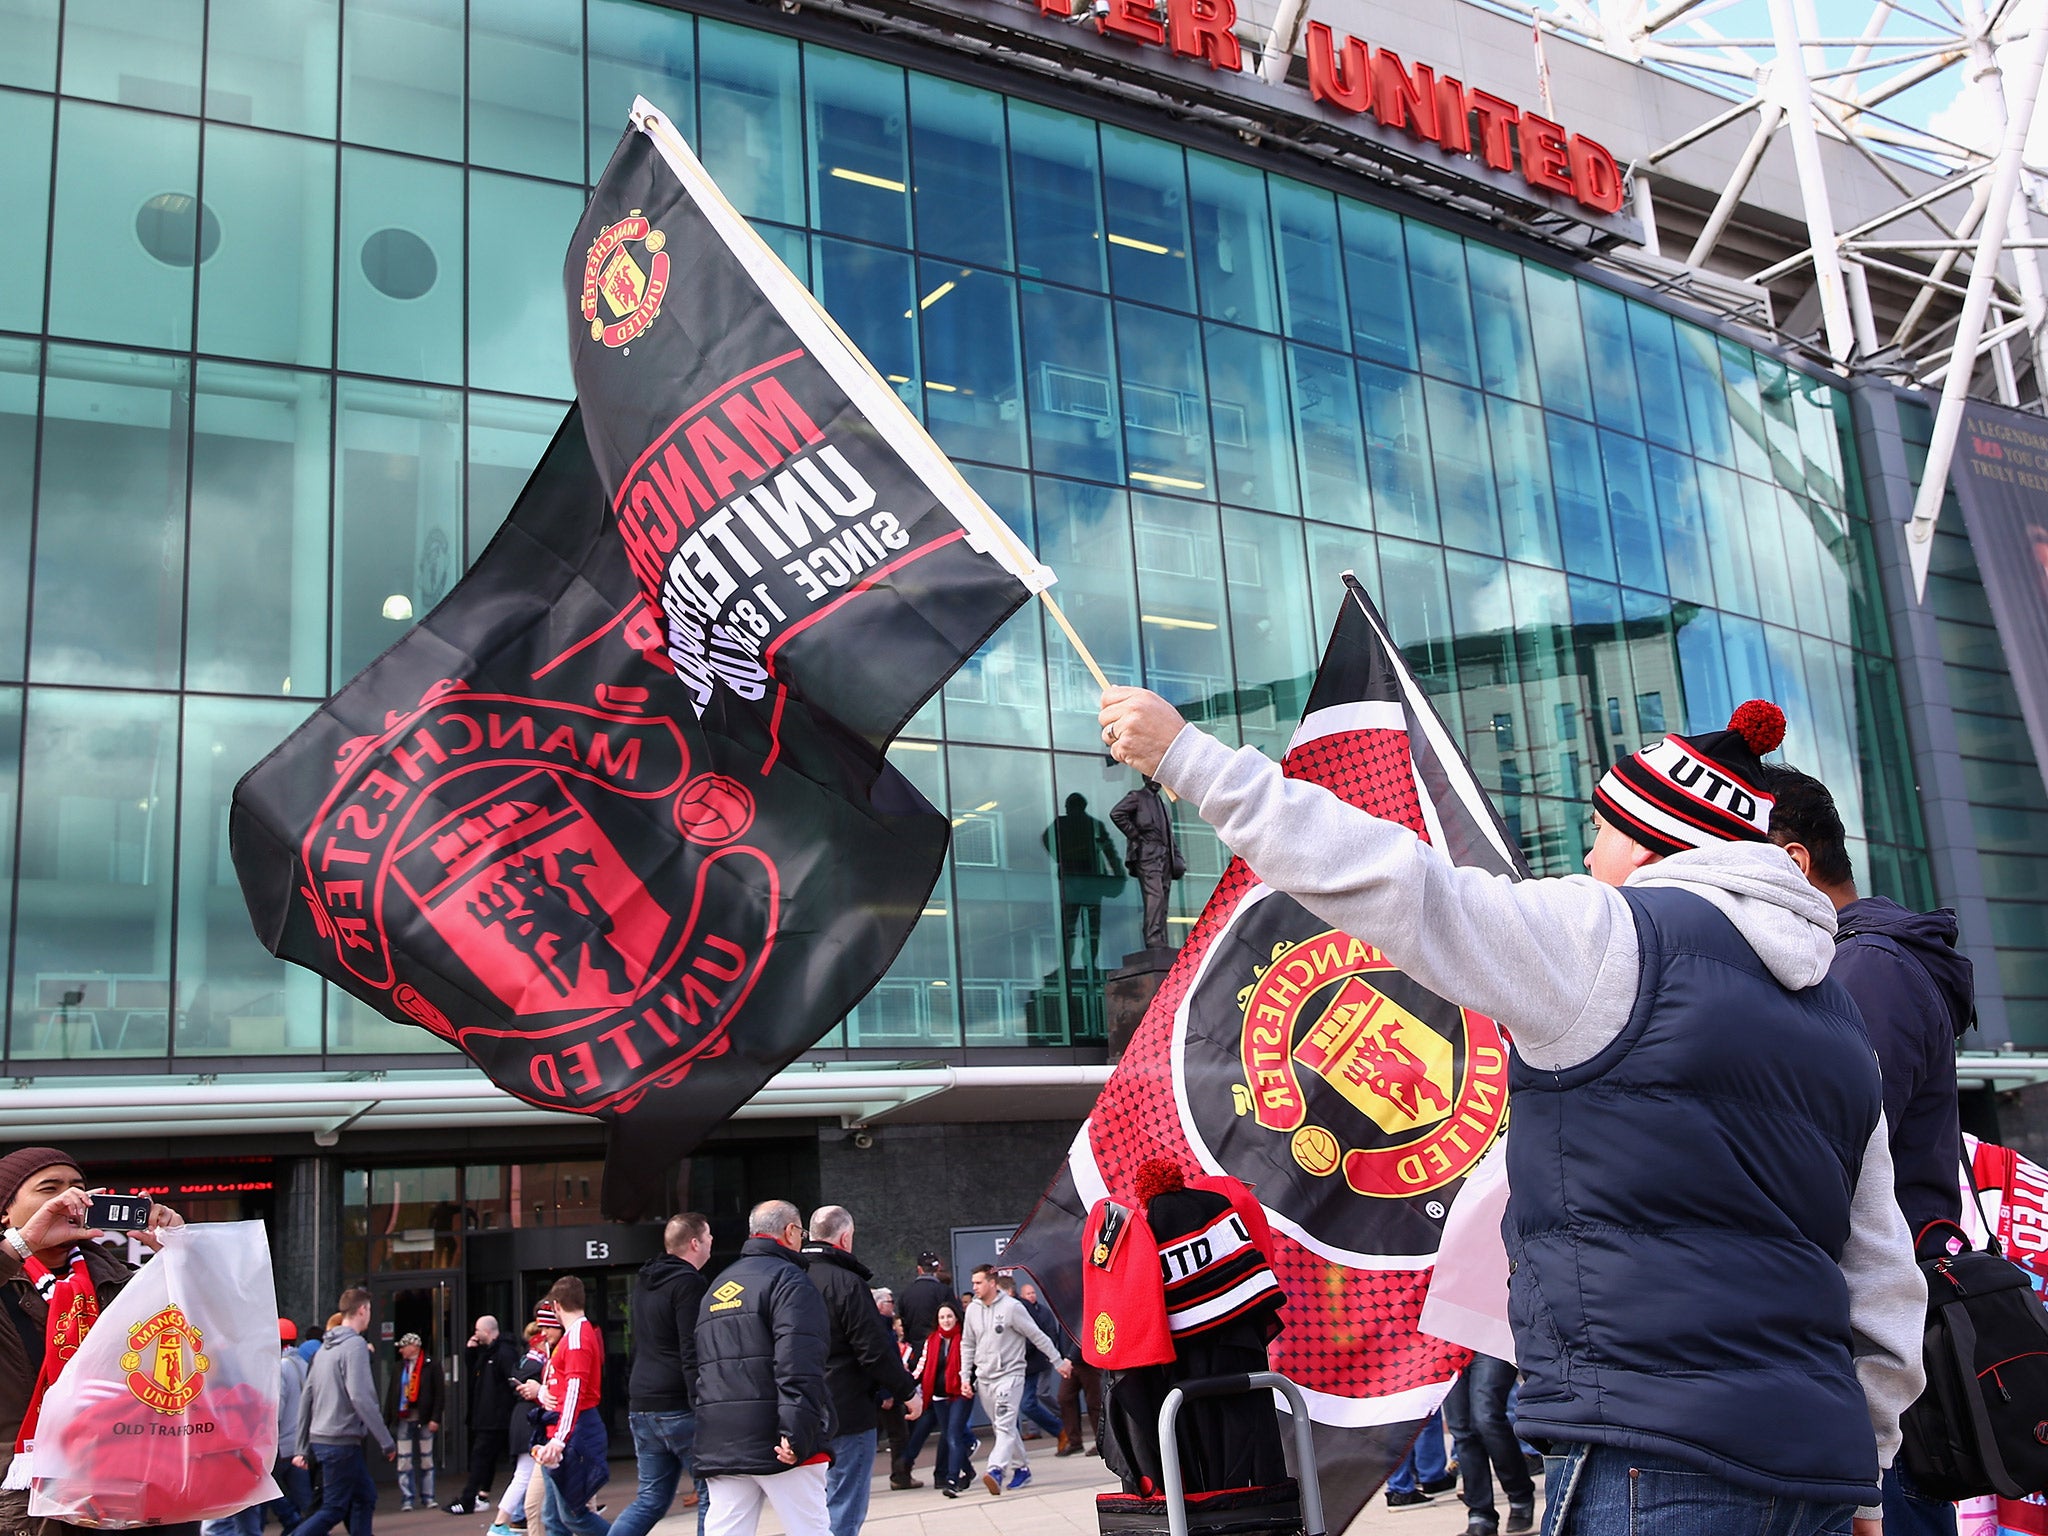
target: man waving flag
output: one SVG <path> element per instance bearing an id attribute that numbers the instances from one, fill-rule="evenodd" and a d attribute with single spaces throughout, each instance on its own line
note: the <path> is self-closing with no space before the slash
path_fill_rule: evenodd
<path id="1" fill-rule="evenodd" d="M 1464 1362 L 1466 1352 L 1416 1330 L 1449 1205 L 1506 1120 L 1507 1048 L 1492 1021 L 1420 987 L 1372 947 L 1371 935 L 1337 932 L 1233 859 L 1051 1187 L 1004 1257 L 1033 1271 L 1082 1345 L 1107 1333 L 1080 1315 L 1081 1233 L 1088 1209 L 1104 1196 L 1129 1204 L 1138 1166 L 1160 1156 L 1249 1183 L 1274 1229 L 1273 1267 L 1287 1293 L 1284 1329 L 1269 1349 L 1273 1366 L 1301 1385 L 1311 1406 L 1330 1529 L 1343 1529 L 1398 1462 Z M 1527 867 L 1362 590 L 1347 576 L 1348 595 L 1282 767 L 1379 816 L 1402 822 L 1462 863 L 1520 878 Z"/>

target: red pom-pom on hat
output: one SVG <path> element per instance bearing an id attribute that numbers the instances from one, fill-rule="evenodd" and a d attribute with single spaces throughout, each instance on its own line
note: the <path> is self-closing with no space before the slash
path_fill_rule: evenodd
<path id="1" fill-rule="evenodd" d="M 1180 1166 L 1171 1160 L 1163 1158 L 1149 1158 L 1139 1165 L 1134 1182 L 1134 1194 L 1139 1203 L 1147 1204 L 1159 1194 L 1185 1189 L 1185 1175 Z"/>
<path id="2" fill-rule="evenodd" d="M 1777 749 L 1783 742 L 1787 730 L 1784 712 L 1772 702 L 1754 698 L 1737 707 L 1730 718 L 1729 729 L 1740 735 L 1755 754 L 1761 757 Z"/>

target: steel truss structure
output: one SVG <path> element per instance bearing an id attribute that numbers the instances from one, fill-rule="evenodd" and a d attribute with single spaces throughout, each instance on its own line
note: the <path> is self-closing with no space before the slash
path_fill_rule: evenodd
<path id="1" fill-rule="evenodd" d="M 1721 289 L 1721 308 L 1834 366 L 1941 392 L 1933 445 L 1909 534 L 1914 574 L 1922 585 L 1964 398 L 1974 387 L 2008 405 L 2048 413 L 2048 298 L 2032 211 L 2048 186 L 2048 169 L 2024 159 L 2048 51 L 2048 6 L 2021 0 L 1872 0 L 1868 22 L 1857 36 L 1830 36 L 1819 26 L 1812 0 L 1768 0 L 1769 35 L 1726 35 L 1714 19 L 1738 6 L 1755 15 L 1755 0 L 1479 0 L 1484 6 L 1528 18 L 1539 55 L 1544 35 L 1554 34 L 1702 85 L 1728 104 L 1629 167 L 1647 241 L 1640 254 L 1615 251 L 1602 258 L 1710 300 L 1716 287 L 1708 272 L 1747 286 Z M 1730 260 L 1723 242 L 1766 153 L 1781 132 L 1789 140 L 1804 212 L 1804 246 L 1751 271 Z M 1747 142 L 1687 253 L 1676 262 L 1656 246 L 1658 169 L 1690 147 L 1723 132 L 1747 132 Z M 1974 93 L 1979 116 L 1997 129 L 1995 144 L 1961 144 L 1897 114 L 1897 98 L 1952 72 Z M 1824 168 L 1823 140 L 1845 145 L 1898 194 L 1896 202 L 1843 228 Z M 1817 326 L 1778 326 L 1759 298 L 1802 278 L 1818 301 Z M 1873 286 L 1890 298 L 1881 326 Z"/>

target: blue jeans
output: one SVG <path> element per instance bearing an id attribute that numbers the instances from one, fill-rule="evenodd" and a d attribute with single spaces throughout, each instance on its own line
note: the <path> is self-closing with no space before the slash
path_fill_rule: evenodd
<path id="1" fill-rule="evenodd" d="M 697 1532 L 702 1536 L 709 1501 L 704 1480 L 693 1475 L 695 1419 L 692 1412 L 654 1413 L 630 1412 L 627 1417 L 634 1444 L 638 1470 L 638 1490 L 634 1500 L 611 1525 L 612 1536 L 643 1536 L 668 1513 L 684 1471 L 690 1471 L 697 1496 Z"/>
<path id="2" fill-rule="evenodd" d="M 1027 1372 L 1024 1393 L 1020 1409 L 1020 1418 L 1035 1425 L 1045 1434 L 1056 1439 L 1061 1434 L 1063 1426 L 1055 1406 L 1049 1406 L 1040 1398 L 1038 1385 L 1042 1372 Z"/>
<path id="3" fill-rule="evenodd" d="M 1426 1420 L 1416 1441 L 1400 1464 L 1388 1478 L 1385 1486 L 1388 1491 L 1403 1493 L 1418 1491 L 1422 1483 L 1438 1481 L 1446 1475 L 1447 1469 L 1441 1410 L 1436 1410 Z"/>
<path id="4" fill-rule="evenodd" d="M 870 1502 L 872 1472 L 878 1444 L 878 1431 L 871 1429 L 835 1437 L 826 1443 L 831 1459 L 826 1485 L 828 1519 L 833 1536 L 857 1536 L 866 1519 Z"/>
<path id="5" fill-rule="evenodd" d="M 937 1480 L 935 1486 L 944 1488 L 970 1470 L 972 1441 L 968 1430 L 973 1404 L 972 1398 L 965 1395 L 931 1404 L 919 1421 L 920 1426 L 929 1418 L 937 1424 L 939 1441 L 935 1457 Z"/>
<path id="6" fill-rule="evenodd" d="M 1885 1536 L 1957 1536 L 1957 1513 L 1954 1505 L 1930 1500 L 1923 1497 L 1902 1465 L 1896 1464 L 1885 1472 L 1883 1480 L 1883 1527 Z"/>
<path id="7" fill-rule="evenodd" d="M 278 1514 L 281 1530 L 289 1534 L 311 1510 L 313 1502 L 310 1470 L 295 1466 L 288 1457 L 281 1457 L 274 1468 L 274 1474 L 281 1491 L 281 1497 L 268 1507 Z"/>
<path id="8" fill-rule="evenodd" d="M 572 1507 L 562 1494 L 553 1475 L 545 1475 L 544 1523 L 549 1536 L 608 1536 L 610 1522 L 586 1506 Z M 544 1475 L 543 1470 L 537 1470 L 536 1475 Z"/>
<path id="9" fill-rule="evenodd" d="M 1852 1536 L 1853 1504 L 1798 1500 L 1743 1487 L 1668 1458 L 1600 1445 L 1573 1445 L 1562 1455 L 1549 1458 L 1546 1484 L 1548 1495 L 1542 1536 Z"/>
<path id="10" fill-rule="evenodd" d="M 1509 1405 L 1518 1376 L 1515 1365 L 1495 1358 L 1476 1354 L 1444 1402 L 1444 1416 L 1452 1434 L 1460 1471 L 1462 1502 L 1480 1527 L 1498 1529 L 1499 1517 L 1494 1498 L 1493 1475 L 1497 1473 L 1501 1489 L 1511 1505 L 1533 1505 L 1534 1483 L 1510 1419 Z"/>
<path id="11" fill-rule="evenodd" d="M 262 1536 L 264 1505 L 253 1505 L 236 1513 L 204 1522 L 201 1528 L 201 1536 Z"/>
<path id="12" fill-rule="evenodd" d="M 321 1470 L 322 1494 L 319 1506 L 297 1526 L 290 1536 L 326 1536 L 336 1524 L 345 1522 L 351 1536 L 371 1536 L 376 1490 L 361 1444 L 313 1444 L 309 1446 L 310 1459 L 318 1462 Z"/>

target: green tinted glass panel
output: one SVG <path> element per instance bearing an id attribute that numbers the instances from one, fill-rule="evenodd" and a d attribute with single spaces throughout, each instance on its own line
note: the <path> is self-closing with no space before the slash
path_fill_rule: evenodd
<path id="1" fill-rule="evenodd" d="M 169 1050 L 171 926 L 178 750 L 178 702 L 172 695 L 31 690 L 24 727 L 11 1047 L 14 1058 L 165 1057 Z"/>
<path id="2" fill-rule="evenodd" d="M 462 171 L 454 167 L 361 151 L 343 151 L 337 361 L 344 370 L 450 383 L 461 380 L 464 270 Z"/>
<path id="3" fill-rule="evenodd" d="M 584 78 L 581 9 L 547 0 L 469 0 L 469 159 L 477 165 L 580 183 L 584 166 Z"/>
<path id="4" fill-rule="evenodd" d="M 473 564 L 503 523 L 526 482 L 564 418 L 561 404 L 505 398 L 472 392 L 468 399 L 467 542 L 465 565 Z"/>
<path id="5" fill-rule="evenodd" d="M 694 21 L 689 15 L 646 0 L 587 0 L 588 178 L 598 180 L 627 129 L 627 118 L 636 96 L 644 96 L 679 128 L 688 142 L 696 143 Z"/>
<path id="6" fill-rule="evenodd" d="M 1016 214 L 1018 268 L 1023 275 L 1095 290 L 1105 288 L 1107 251 L 1101 207 L 1100 162 L 1096 125 L 1055 110 L 1013 100 L 1007 103 L 1010 138 L 1009 161 Z"/>
<path id="7" fill-rule="evenodd" d="M 465 134 L 463 84 L 465 78 L 462 0 L 349 0 L 344 18 L 342 130 L 345 140 L 447 159 L 461 159 Z"/>
<path id="8" fill-rule="evenodd" d="M 151 347 L 182 348 L 191 344 L 193 269 L 218 251 L 219 221 L 198 200 L 198 128 L 195 122 L 68 101 L 60 107 L 56 183 L 51 241 L 50 328 L 54 335 Z"/>
<path id="9" fill-rule="evenodd" d="M 37 680 L 118 686 L 173 687 L 178 677 L 190 369 L 183 359 L 72 347 L 48 350 L 29 671 Z"/>
<path id="10" fill-rule="evenodd" d="M 354 675 L 444 597 L 458 575 L 461 550 L 462 413 L 459 395 L 451 391 L 343 380 L 338 401 L 333 588 L 334 673 L 342 678 Z"/>
<path id="11" fill-rule="evenodd" d="M 23 675 L 30 543 L 34 500 L 39 379 L 42 345 L 23 339 L 0 337 L 0 677 L 16 681 Z"/>
<path id="12" fill-rule="evenodd" d="M 0 162 L 0 204 L 11 212 L 0 224 L 0 328 L 31 332 L 41 330 L 52 148 L 53 103 L 49 99 L 0 90 L 0 143 L 8 147 Z M 0 35 L 8 24 L 5 9 L 0 7 Z"/>
<path id="13" fill-rule="evenodd" d="M 205 132 L 207 206 L 219 220 L 219 249 L 200 269 L 200 350 L 232 357 L 324 367 L 330 361 L 333 308 L 335 149 L 330 145 L 209 124 Z"/>
<path id="14" fill-rule="evenodd" d="M 325 571 L 329 550 L 331 387 L 326 375 L 208 364 L 200 364 L 195 389 L 190 541 L 190 598 L 186 621 L 185 686 L 203 690 L 317 699 L 327 691 L 328 595 Z"/>
<path id="15" fill-rule="evenodd" d="M 1135 488 L 1214 497 L 1216 490 L 1209 449 L 1205 380 L 1199 328 L 1194 319 L 1128 304 L 1116 305 L 1119 373 L 1122 381 L 1124 434 L 1129 478 Z"/>
<path id="16" fill-rule="evenodd" d="M 504 241 L 502 231 L 574 228 L 585 200 L 580 190 L 512 177 L 472 172 L 470 178 L 469 213 L 472 249 L 495 251 L 490 280 L 469 286 L 469 382 L 476 387 L 568 400 L 573 395 L 563 311 L 561 253 L 546 241 Z"/>
<path id="17" fill-rule="evenodd" d="M 1466 269 L 1466 245 L 1457 236 L 1411 219 L 1404 222 L 1413 316 L 1420 364 L 1425 372 L 1471 386 L 1479 383 L 1479 364 L 1472 323 L 1472 284 Z"/>
<path id="18" fill-rule="evenodd" d="M 803 101 L 799 85 L 799 49 L 796 42 L 705 19 L 698 26 L 700 157 L 726 196 L 744 215 L 798 225 L 805 222 Z"/>
<path id="19" fill-rule="evenodd" d="M 1364 529 L 1373 525 L 1355 374 L 1347 359 L 1312 348 L 1296 346 L 1288 349 L 1295 420 L 1297 459 L 1300 467 L 1304 510 L 1311 517 Z"/>
<path id="20" fill-rule="evenodd" d="M 1210 324 L 1203 329 L 1210 395 L 1210 417 L 1220 498 L 1228 503 L 1291 514 L 1299 510 L 1282 343 L 1275 338 Z"/>
<path id="21" fill-rule="evenodd" d="M 58 0 L 0 0 L 0 35 L 9 39 L 9 47 L 0 50 L 0 84 L 48 91 L 55 86 L 59 8 Z"/>
<path id="22" fill-rule="evenodd" d="M 1188 254 L 1187 192 L 1182 149 L 1120 128 L 1104 127 L 1101 134 L 1111 279 L 1118 295 L 1184 310 L 1194 308 L 1193 274 Z"/>
<path id="23" fill-rule="evenodd" d="M 185 703 L 179 824 L 175 1052 L 185 1057 L 305 1054 L 321 1049 L 321 981 L 317 975 L 272 957 L 255 938 L 228 845 L 230 797 L 238 780 L 303 720 L 309 706 L 287 702 L 192 698 Z"/>
<path id="24" fill-rule="evenodd" d="M 1534 403 L 1539 397 L 1533 343 L 1520 261 L 1513 256 L 1476 243 L 1467 243 L 1466 258 L 1484 388 L 1491 392 Z"/>
<path id="25" fill-rule="evenodd" d="M 1343 252 L 1339 242 L 1336 199 L 1328 192 L 1276 177 L 1267 179 L 1274 221 L 1284 329 L 1291 339 L 1339 349 L 1347 344 L 1349 330 L 1343 275 Z"/>
<path id="26" fill-rule="evenodd" d="M 994 93 L 912 72 L 909 81 L 914 206 L 917 244 L 923 252 L 986 267 L 1007 268 L 1012 264 L 1010 196 L 1003 97 Z"/>
<path id="27" fill-rule="evenodd" d="M 900 68 L 823 48 L 807 47 L 804 54 L 813 219 L 818 229 L 902 248 L 909 244 L 910 197 L 904 72 Z"/>
<path id="28" fill-rule="evenodd" d="M 1188 160 L 1189 193 L 1201 312 L 1209 318 L 1270 332 L 1280 328 L 1272 255 L 1272 236 L 1266 198 L 1266 177 L 1256 169 L 1200 153 L 1191 153 Z"/>
<path id="29" fill-rule="evenodd" d="M 150 110 L 195 115 L 199 113 L 205 0 L 69 0 L 64 13 L 62 88 L 65 94 Z"/>
<path id="30" fill-rule="evenodd" d="M 209 0 L 206 115 L 212 119 L 331 138 L 336 129 L 340 0 Z"/>
<path id="31" fill-rule="evenodd" d="M 927 260 L 918 266 L 919 316 L 924 361 L 927 426 L 942 448 L 957 458 L 1024 467 L 1026 463 L 1024 383 L 1019 337 L 1016 284 L 1006 276 Z"/>

